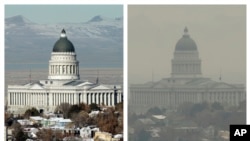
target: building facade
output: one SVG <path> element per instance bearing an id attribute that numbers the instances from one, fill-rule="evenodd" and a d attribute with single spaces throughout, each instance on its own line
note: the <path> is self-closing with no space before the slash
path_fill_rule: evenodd
<path id="1" fill-rule="evenodd" d="M 30 83 L 23 85 L 8 85 L 8 111 L 15 113 L 23 113 L 27 109 L 31 107 L 35 107 L 38 109 L 42 109 L 46 111 L 50 111 L 54 112 L 55 108 L 62 103 L 76 104 L 83 103 L 89 104 L 94 103 L 99 105 L 114 106 L 118 103 L 123 101 L 123 94 L 121 85 L 111 85 L 99 84 L 98 81 L 94 83 L 88 81 L 80 80 L 79 69 L 79 62 L 77 59 L 75 50 L 74 46 L 71 41 L 67 37 L 64 28 L 58 41 L 54 44 L 53 50 L 51 54 L 51 58 L 49 62 L 48 79 L 44 80 L 40 80 L 34 83 Z"/>
<path id="2" fill-rule="evenodd" d="M 201 65 L 201 61 L 196 43 L 190 36 L 187 28 L 185 28 L 183 37 L 178 41 L 175 47 L 174 56 L 171 62 L 172 64 L 172 69 L 171 76 L 163 79 L 157 82 L 150 82 L 143 84 L 134 84 L 129 86 L 129 104 L 132 111 L 136 111 L 141 112 L 155 106 L 159 107 L 163 107 L 169 109 L 176 109 L 180 105 L 186 102 L 196 103 L 200 103 L 204 102 L 211 103 L 217 102 L 222 104 L 225 106 L 238 106 L 242 101 L 246 100 L 246 89 L 244 84 L 230 84 L 225 82 L 219 81 L 218 82 L 202 76 Z"/>

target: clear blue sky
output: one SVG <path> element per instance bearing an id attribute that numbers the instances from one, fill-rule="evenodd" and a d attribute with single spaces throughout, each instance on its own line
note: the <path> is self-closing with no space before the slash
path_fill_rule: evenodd
<path id="1" fill-rule="evenodd" d="M 33 22 L 40 23 L 63 23 L 68 22 L 83 22 L 87 21 L 93 17 L 97 15 L 101 15 L 109 18 L 122 17 L 123 15 L 123 6 L 121 5 L 5 5 L 5 18 L 18 15 L 22 15 Z"/>

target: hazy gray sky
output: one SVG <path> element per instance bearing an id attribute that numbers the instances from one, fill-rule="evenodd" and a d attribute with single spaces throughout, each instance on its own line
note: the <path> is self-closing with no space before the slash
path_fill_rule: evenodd
<path id="1" fill-rule="evenodd" d="M 22 15 L 34 22 L 39 23 L 54 23 L 73 22 L 85 22 L 97 15 L 100 15 L 111 18 L 119 17 L 123 16 L 123 6 L 121 5 L 5 5 L 5 17 L 9 17 L 18 15 Z"/>
<path id="2" fill-rule="evenodd" d="M 221 71 L 222 79 L 223 81 L 233 83 L 246 83 L 246 5 L 240 5 L 235 6 L 222 5 L 218 6 L 214 5 L 181 5 L 177 6 L 173 5 L 155 5 L 151 6 L 147 5 L 142 6 L 138 5 L 137 6 L 129 5 L 128 8 L 128 79 L 129 83 L 141 83 L 153 80 L 152 79 L 152 72 L 154 72 L 154 80 L 156 81 L 170 76 L 171 70 L 171 61 L 177 41 L 182 37 L 184 28 L 186 25 L 188 27 L 191 38 L 196 42 L 201 60 L 202 60 L 202 72 L 204 77 L 210 77 L 214 80 L 218 80 Z"/>

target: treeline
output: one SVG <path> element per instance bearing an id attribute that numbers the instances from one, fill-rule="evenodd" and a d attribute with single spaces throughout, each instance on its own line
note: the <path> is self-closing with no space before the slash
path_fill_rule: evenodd
<path id="1" fill-rule="evenodd" d="M 69 118 L 74 122 L 70 125 L 74 125 L 75 128 L 80 128 L 92 125 L 96 125 L 101 131 L 106 132 L 113 134 L 123 133 L 123 103 L 119 103 L 114 106 L 116 107 L 109 107 L 101 106 L 101 107 L 98 105 L 93 103 L 89 105 L 82 103 L 73 105 L 66 103 L 61 103 L 61 104 L 57 106 L 54 112 L 55 115 L 61 115 L 65 118 Z M 27 138 L 27 135 L 23 134 L 22 129 L 20 125 L 17 121 L 17 119 L 29 119 L 30 116 L 41 116 L 45 118 L 50 118 L 43 114 L 43 111 L 38 111 L 36 108 L 32 107 L 34 108 L 27 109 L 23 115 L 19 115 L 18 117 L 14 118 L 12 114 L 5 113 L 5 122 L 7 127 L 12 128 L 15 130 L 14 132 L 19 134 L 14 134 L 15 139 L 16 138 Z M 65 136 L 61 133 L 56 131 L 56 135 L 53 131 L 53 137 L 52 134 L 52 130 L 50 129 L 46 129 L 48 130 L 43 129 L 38 132 L 37 135 L 39 139 L 45 139 L 45 138 L 49 140 L 55 138 L 62 138 Z M 94 116 L 90 116 L 91 111 L 99 111 L 99 113 L 98 114 Z M 36 124 L 35 127 L 41 127 L 41 125 Z"/>
<path id="2" fill-rule="evenodd" d="M 145 141 L 155 141 L 153 140 L 162 141 L 171 141 L 175 140 L 182 141 L 180 140 L 187 141 L 198 141 L 203 139 L 205 135 L 203 131 L 209 127 L 213 127 L 216 132 L 220 130 L 224 130 L 228 131 L 230 124 L 246 124 L 246 101 L 242 101 L 238 106 L 232 107 L 228 107 L 216 102 L 214 103 L 196 103 L 198 104 L 190 103 L 184 103 L 179 106 L 176 110 L 169 110 L 165 108 L 153 107 L 149 109 L 146 113 L 142 114 L 138 114 L 129 112 L 128 118 L 129 140 L 133 140 L 138 141 L 142 140 Z M 154 118 L 152 118 L 152 115 L 162 115 L 166 116 L 166 124 L 159 122 L 155 121 L 154 125 L 149 123 L 147 124 L 141 122 L 141 119 L 150 119 L 154 121 Z M 197 126 L 199 130 L 196 132 L 179 132 L 176 127 L 186 126 L 186 122 L 188 124 L 192 124 L 192 126 Z M 160 129 L 155 138 L 154 139 L 152 129 Z M 211 137 L 213 141 L 222 140 L 215 133 L 213 138 Z"/>

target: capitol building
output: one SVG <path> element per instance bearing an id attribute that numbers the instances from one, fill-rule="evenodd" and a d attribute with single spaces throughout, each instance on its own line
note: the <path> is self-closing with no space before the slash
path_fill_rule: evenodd
<path id="1" fill-rule="evenodd" d="M 45 111 L 49 111 L 54 112 L 55 108 L 62 103 L 76 104 L 83 103 L 89 104 L 94 103 L 99 105 L 114 106 L 118 103 L 123 101 L 123 93 L 121 85 L 109 85 L 101 84 L 97 81 L 93 83 L 88 81 L 80 80 L 79 69 L 79 61 L 77 60 L 76 53 L 74 46 L 71 41 L 67 38 L 65 30 L 63 29 L 60 36 L 59 40 L 54 44 L 53 50 L 51 54 L 51 58 L 49 62 L 48 79 L 44 80 L 40 80 L 34 83 L 30 83 L 23 85 L 9 85 L 7 90 L 8 92 L 8 111 L 15 113 L 22 113 L 29 108 L 34 107 Z"/>
<path id="2" fill-rule="evenodd" d="M 176 109 L 180 105 L 187 102 L 194 103 L 201 103 L 205 102 L 209 103 L 213 103 L 217 102 L 224 105 L 229 107 L 234 106 L 238 106 L 241 102 L 246 100 L 246 89 L 244 84 L 230 84 L 225 82 L 219 81 L 218 82 L 208 78 L 202 76 L 202 62 L 200 58 L 197 46 L 194 40 L 190 36 L 186 27 L 184 33 L 182 37 L 176 44 L 174 53 L 173 58 L 171 61 L 171 76 L 167 78 L 164 78 L 157 82 L 150 82 L 143 84 L 131 84 L 129 87 L 129 106 L 131 111 L 138 112 L 144 112 L 148 109 L 152 107 L 163 107 L 169 109 Z"/>

